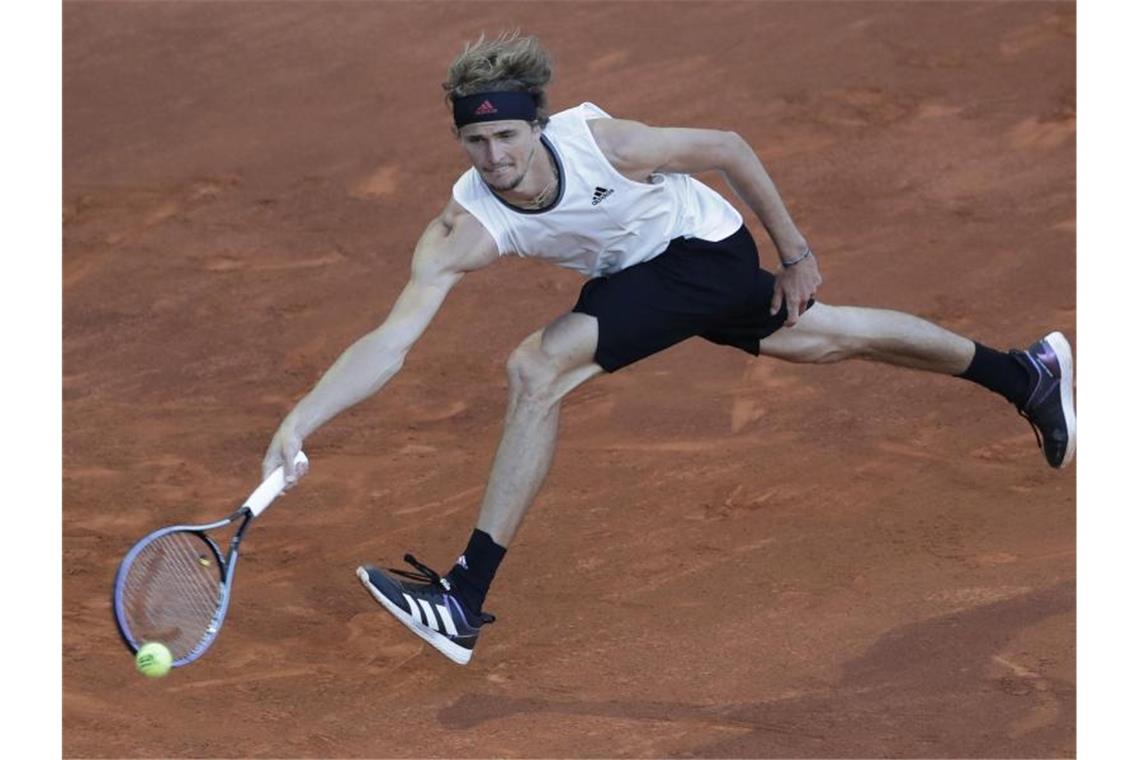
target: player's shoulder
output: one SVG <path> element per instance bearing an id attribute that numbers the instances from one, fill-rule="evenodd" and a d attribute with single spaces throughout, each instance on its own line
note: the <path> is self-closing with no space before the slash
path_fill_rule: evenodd
<path id="1" fill-rule="evenodd" d="M 451 197 L 437 218 L 447 229 L 454 229 L 458 224 L 462 223 L 467 224 L 469 220 L 476 218 L 461 204 L 453 197 Z"/>
<path id="2" fill-rule="evenodd" d="M 453 184 L 452 191 L 452 199 L 453 203 L 456 195 L 463 197 L 471 198 L 477 196 L 484 186 L 479 177 L 478 173 L 474 167 L 470 167 L 460 174 Z"/>
<path id="3" fill-rule="evenodd" d="M 563 139 L 580 141 L 585 140 L 598 148 L 606 159 L 613 163 L 610 134 L 613 126 L 625 123 L 620 119 L 616 118 L 594 103 L 587 101 L 578 105 L 553 114 L 545 132 L 554 138 L 556 143 Z"/>
<path id="4" fill-rule="evenodd" d="M 468 263 L 475 261 L 490 261 L 499 256 L 499 247 L 490 231 L 478 218 L 452 196 L 438 216 L 432 221 L 430 226 L 437 226 L 446 241 L 441 247 L 440 253 L 447 258 L 457 257 Z"/>
<path id="5" fill-rule="evenodd" d="M 452 197 L 448 201 L 444 208 L 436 218 L 435 222 L 440 223 L 449 236 L 461 235 L 468 242 L 481 237 L 491 238 L 490 234 L 482 223 L 469 209 Z"/>
<path id="6" fill-rule="evenodd" d="M 589 120 L 587 126 L 599 150 L 614 167 L 623 172 L 642 168 L 639 158 L 645 143 L 652 138 L 652 129 L 641 122 L 615 118 Z"/>
<path id="7" fill-rule="evenodd" d="M 641 131 L 647 129 L 646 125 L 639 122 L 614 116 L 593 102 L 587 101 L 552 115 L 550 126 L 556 128 L 585 128 L 605 157 L 612 162 L 620 160 L 626 151 L 627 143 L 635 141 L 642 136 Z"/>
<path id="8" fill-rule="evenodd" d="M 574 106 L 552 114 L 550 118 L 551 125 L 559 126 L 572 124 L 587 123 L 597 119 L 608 119 L 612 118 L 610 114 L 592 102 L 587 101 Z"/>

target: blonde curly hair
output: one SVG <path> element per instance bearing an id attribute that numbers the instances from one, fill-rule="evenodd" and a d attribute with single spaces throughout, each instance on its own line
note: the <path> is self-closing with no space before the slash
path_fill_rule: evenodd
<path id="1" fill-rule="evenodd" d="M 537 107 L 537 122 L 544 128 L 550 119 L 545 88 L 553 77 L 553 64 L 549 54 L 534 36 L 522 35 L 516 30 L 488 40 L 484 34 L 473 42 L 468 42 L 461 53 L 449 67 L 447 81 L 442 84 L 449 107 L 456 98 L 487 92 L 506 91 L 528 92 L 535 96 Z"/>

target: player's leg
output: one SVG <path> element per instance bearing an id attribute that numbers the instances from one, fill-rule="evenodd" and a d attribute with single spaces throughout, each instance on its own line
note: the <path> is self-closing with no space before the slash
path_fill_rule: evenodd
<path id="1" fill-rule="evenodd" d="M 488 534 L 502 547 L 508 546 L 523 516 L 540 489 L 552 462 L 562 399 L 572 390 L 604 370 L 593 361 L 599 337 L 597 318 L 582 313 L 568 313 L 523 341 L 507 360 L 508 402 L 503 431 L 483 499 L 476 527 Z"/>
<path id="2" fill-rule="evenodd" d="M 475 529 L 464 551 L 448 575 L 462 599 L 473 611 L 480 611 L 498 567 L 526 512 L 536 497 L 551 467 L 555 448 L 562 399 L 575 388 L 603 371 L 594 359 L 598 343 L 598 322 L 595 317 L 579 313 L 568 313 L 528 337 L 512 353 L 507 362 L 508 398 L 503 430 L 485 490 Z"/>
<path id="3" fill-rule="evenodd" d="M 755 247 L 728 257 L 718 254 L 719 243 L 677 238 L 657 257 L 618 272 L 594 278 L 584 284 L 573 310 L 523 342 L 508 360 L 509 396 L 502 437 L 492 468 L 475 530 L 455 566 L 443 578 L 408 555 L 406 559 L 420 571 L 404 582 L 405 573 L 361 567 L 357 575 L 381 605 L 417 634 L 456 662 L 467 662 L 483 624 L 491 619 L 480 607 L 508 545 L 550 469 L 557 432 L 561 400 L 574 388 L 600 373 L 616 371 L 702 332 L 713 317 L 723 313 L 733 291 L 744 290 L 745 301 L 755 295 L 747 286 L 755 277 Z M 751 242 L 744 228 L 732 240 Z"/>
<path id="4" fill-rule="evenodd" d="M 857 358 L 960 377 L 973 381 L 1005 397 L 1032 423 L 1049 465 L 1060 468 L 1070 463 L 1075 451 L 1075 416 L 1072 400 L 1072 351 L 1061 333 L 1052 333 L 1023 351 L 1001 352 L 970 340 L 923 319 L 904 313 L 882 309 L 828 305 L 817 302 L 802 315 L 794 327 L 782 327 L 760 341 L 760 353 L 793 362 L 827 363 Z"/>
<path id="5" fill-rule="evenodd" d="M 901 312 L 883 309 L 828 305 L 817 302 L 800 317 L 796 326 L 782 328 L 761 340 L 760 349 L 764 355 L 795 362 L 826 363 L 855 358 L 866 359 L 916 369 L 958 376 L 967 370 L 975 354 L 974 342 L 926 320 Z"/>
<path id="6" fill-rule="evenodd" d="M 443 578 L 409 554 L 405 558 L 418 571 L 381 570 L 367 565 L 358 569 L 357 576 L 378 602 L 424 640 L 461 665 L 469 661 L 482 626 L 495 618 L 482 611 L 482 604 L 515 531 L 538 492 L 550 468 L 556 441 L 561 400 L 573 389 L 604 370 L 594 360 L 598 342 L 598 321 L 594 316 L 570 312 L 524 340 L 508 360 L 509 395 L 503 432 L 491 471 L 475 530 L 455 566 Z"/>

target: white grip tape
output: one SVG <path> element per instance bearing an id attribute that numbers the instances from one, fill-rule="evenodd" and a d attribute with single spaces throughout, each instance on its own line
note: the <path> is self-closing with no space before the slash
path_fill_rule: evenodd
<path id="1" fill-rule="evenodd" d="M 243 506 L 249 509 L 253 516 L 257 516 L 262 512 L 284 491 L 285 485 L 284 467 L 278 467 L 266 479 L 248 498 Z M 294 467 L 309 463 L 306 455 L 299 451 L 294 460 Z"/>

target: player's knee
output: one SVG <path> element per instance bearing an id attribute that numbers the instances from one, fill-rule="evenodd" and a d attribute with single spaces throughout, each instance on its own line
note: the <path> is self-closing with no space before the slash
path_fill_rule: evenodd
<path id="1" fill-rule="evenodd" d="M 811 361 L 817 364 L 828 364 L 859 357 L 861 353 L 861 346 L 857 341 L 849 340 L 846 336 L 838 335 L 836 336 L 827 336 L 820 340 L 813 349 Z"/>
<path id="2" fill-rule="evenodd" d="M 857 314 L 851 308 L 829 306 L 818 302 L 802 316 L 798 325 L 792 328 L 779 331 L 761 344 L 761 350 L 788 361 L 800 363 L 827 364 L 850 359 L 867 357 L 871 347 L 863 335 L 865 331 L 860 324 Z"/>
<path id="3" fill-rule="evenodd" d="M 833 363 L 862 356 L 864 351 L 860 342 L 840 334 L 809 334 L 805 333 L 782 336 L 780 340 L 771 340 L 761 345 L 763 353 L 794 363 L 825 364 Z"/>
<path id="4" fill-rule="evenodd" d="M 822 352 L 814 358 L 813 363 L 820 364 L 827 364 L 834 363 L 852 358 L 854 358 L 852 353 L 837 348 L 833 348 Z"/>
<path id="5" fill-rule="evenodd" d="M 509 391 L 517 400 L 537 404 L 549 404 L 556 403 L 558 399 L 555 391 L 558 372 L 553 359 L 544 352 L 539 345 L 534 345 L 528 340 L 518 347 L 509 357 L 506 365 Z"/>

